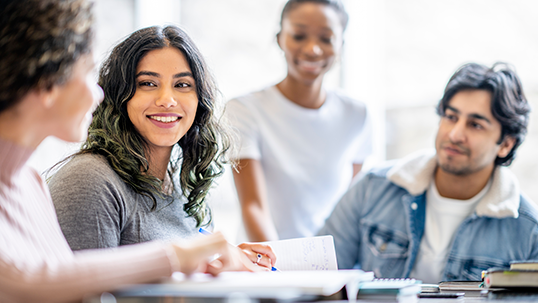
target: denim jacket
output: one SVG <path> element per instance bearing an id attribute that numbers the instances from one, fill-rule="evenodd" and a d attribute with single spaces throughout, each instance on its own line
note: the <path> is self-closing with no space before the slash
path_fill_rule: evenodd
<path id="1" fill-rule="evenodd" d="M 435 151 L 423 151 L 369 172 L 350 188 L 340 201 L 318 235 L 333 235 L 336 249 L 339 269 L 356 268 L 374 272 L 376 277 L 391 278 L 408 277 L 413 268 L 424 232 L 426 208 L 426 191 L 434 175 L 436 164 Z M 443 281 L 464 280 L 481 280 L 481 271 L 493 267 L 508 267 L 511 260 L 538 260 L 538 211 L 532 202 L 525 198 L 520 192 L 517 180 L 507 167 L 498 167 L 494 170 L 492 184 L 489 190 L 477 205 L 473 213 L 463 221 L 457 230 L 450 248 L 446 265 L 443 274 Z"/>

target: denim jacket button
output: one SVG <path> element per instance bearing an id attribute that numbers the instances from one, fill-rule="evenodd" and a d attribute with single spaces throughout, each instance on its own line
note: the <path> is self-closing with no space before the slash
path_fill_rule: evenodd
<path id="1" fill-rule="evenodd" d="M 416 210 L 418 207 L 417 203 L 413 202 L 411 205 L 411 209 L 414 210 Z"/>
<path id="2" fill-rule="evenodd" d="M 380 252 L 384 252 L 385 251 L 387 247 L 387 243 L 383 243 L 379 248 Z"/>

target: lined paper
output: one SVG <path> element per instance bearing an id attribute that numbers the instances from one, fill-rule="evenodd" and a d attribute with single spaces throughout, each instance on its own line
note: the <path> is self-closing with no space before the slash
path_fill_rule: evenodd
<path id="1" fill-rule="evenodd" d="M 264 242 L 270 245 L 277 256 L 275 267 L 282 271 L 311 270 L 338 270 L 333 236 L 326 236 L 310 237 Z"/>

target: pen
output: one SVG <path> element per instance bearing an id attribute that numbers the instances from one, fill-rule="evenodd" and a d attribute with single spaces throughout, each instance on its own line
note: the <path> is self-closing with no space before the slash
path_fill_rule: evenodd
<path id="1" fill-rule="evenodd" d="M 199 232 L 204 235 L 211 235 L 211 232 L 208 231 L 202 228 L 199 228 Z M 271 267 L 271 271 L 281 272 L 279 271 L 281 270 L 279 270 L 275 267 Z M 261 255 L 259 254 L 258 253 L 258 258 L 261 259 Z"/>

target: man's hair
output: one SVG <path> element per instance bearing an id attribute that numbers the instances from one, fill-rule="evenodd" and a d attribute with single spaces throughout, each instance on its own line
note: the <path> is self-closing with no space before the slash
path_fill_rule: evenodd
<path id="1" fill-rule="evenodd" d="M 437 112 L 440 116 L 444 116 L 446 109 L 454 95 L 461 91 L 468 90 L 485 90 L 491 92 L 492 96 L 491 103 L 491 112 L 495 119 L 501 123 L 501 136 L 496 144 L 501 144 L 507 135 L 515 139 L 515 143 L 512 149 L 507 156 L 502 158 L 498 157 L 495 160 L 495 165 L 509 166 L 515 157 L 517 149 L 524 140 L 527 130 L 530 108 L 522 89 L 521 81 L 512 67 L 505 63 L 496 63 L 490 68 L 486 66 L 474 63 L 470 63 L 460 67 L 450 79 L 445 89 L 444 94 L 437 107 Z"/>
<path id="2" fill-rule="evenodd" d="M 306 3 L 314 3 L 326 5 L 334 9 L 338 15 L 342 26 L 342 30 L 345 31 L 348 23 L 349 17 L 342 2 L 339 0 L 289 0 L 285 5 L 281 13 L 280 24 L 281 28 L 284 20 L 291 10 L 292 11 L 295 7 L 301 4 Z"/>
<path id="3" fill-rule="evenodd" d="M 2 0 L 0 6 L 0 112 L 14 105 L 32 89 L 42 89 L 49 90 L 55 85 L 63 84 L 70 76 L 74 64 L 82 55 L 90 52 L 93 37 L 91 3 L 85 0 L 18 0 L 6 1 Z"/>

